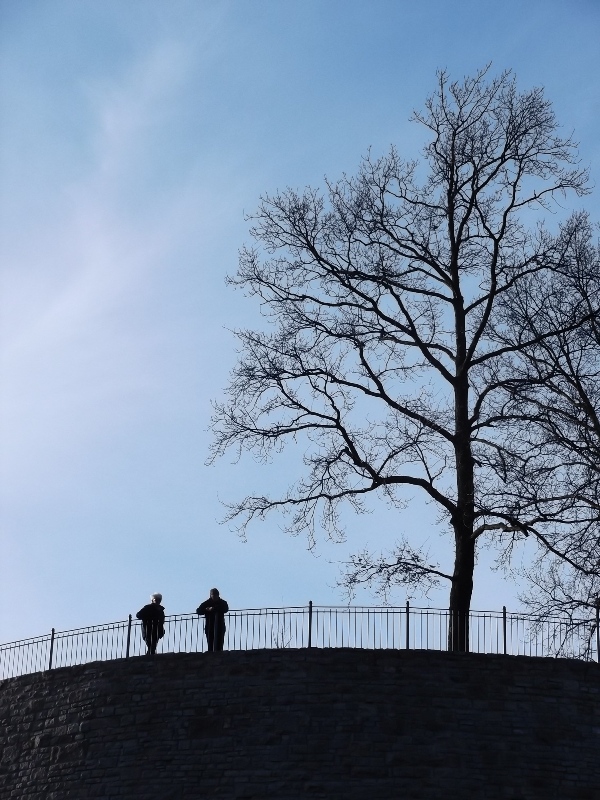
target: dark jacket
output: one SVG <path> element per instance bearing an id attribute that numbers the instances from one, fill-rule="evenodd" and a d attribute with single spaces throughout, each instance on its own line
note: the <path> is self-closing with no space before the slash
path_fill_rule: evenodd
<path id="1" fill-rule="evenodd" d="M 229 610 L 228 604 L 223 598 L 210 598 L 199 605 L 196 611 L 197 614 L 205 616 L 207 626 L 213 625 L 218 620 L 219 623 L 224 623 L 224 616 Z"/>
<path id="2" fill-rule="evenodd" d="M 146 605 L 136 614 L 136 618 L 142 621 L 143 634 L 145 640 L 152 632 L 160 638 L 164 637 L 164 624 L 165 618 L 164 607 L 156 603 L 151 603 Z"/>

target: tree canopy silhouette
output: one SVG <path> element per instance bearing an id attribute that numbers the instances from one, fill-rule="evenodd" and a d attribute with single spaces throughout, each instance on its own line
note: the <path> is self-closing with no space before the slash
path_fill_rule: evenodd
<path id="1" fill-rule="evenodd" d="M 271 328 L 266 331 L 238 330 L 242 350 L 224 401 L 215 405 L 213 458 L 232 448 L 264 457 L 290 441 L 304 446 L 305 472 L 284 496 L 251 495 L 231 505 L 229 517 L 243 526 L 277 509 L 291 512 L 290 530 L 314 537 L 319 524 L 331 535 L 337 530 L 339 505 L 346 502 L 359 511 L 366 494 L 378 492 L 401 509 L 405 490 L 419 490 L 443 512 L 454 544 L 454 565 L 446 570 L 430 563 L 408 539 L 388 558 L 357 554 L 348 573 L 349 582 L 384 580 L 403 583 L 448 579 L 450 586 L 450 648 L 468 649 L 468 622 L 477 541 L 488 531 L 513 536 L 531 524 L 532 509 L 519 510 L 498 491 L 498 459 L 506 445 L 503 414 L 497 403 L 508 364 L 523 350 L 557 331 L 531 331 L 514 340 L 507 335 L 504 299 L 535 276 L 542 282 L 567 258 L 574 237 L 544 228 L 542 213 L 567 193 L 585 194 L 587 174 L 579 165 L 574 141 L 560 136 L 552 108 L 540 87 L 520 93 L 510 72 L 490 79 L 487 69 L 459 83 L 440 71 L 435 92 L 413 118 L 429 134 L 422 163 L 403 159 L 394 147 L 382 158 L 365 157 L 356 176 L 326 183 L 326 190 L 287 191 L 263 197 L 250 230 L 256 245 L 242 249 L 238 272 L 229 282 L 258 298 Z M 562 330 L 566 334 L 581 323 L 569 318 Z M 576 227 L 578 216 L 564 223 Z"/>

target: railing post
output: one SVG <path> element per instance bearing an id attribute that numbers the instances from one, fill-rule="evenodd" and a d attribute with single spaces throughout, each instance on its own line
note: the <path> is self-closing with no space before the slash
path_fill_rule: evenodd
<path id="1" fill-rule="evenodd" d="M 406 640 L 405 644 L 407 650 L 410 649 L 409 630 L 410 611 L 409 600 L 406 603 Z"/>
<path id="2" fill-rule="evenodd" d="M 130 646 L 131 634 L 132 620 L 132 616 L 133 615 L 129 614 L 128 619 L 127 639 L 126 646 L 126 658 L 130 658 Z"/>
<path id="3" fill-rule="evenodd" d="M 51 635 L 50 649 L 49 660 L 48 670 L 52 670 L 53 655 L 55 636 L 55 628 L 52 628 Z"/>
<path id="4" fill-rule="evenodd" d="M 311 599 L 308 606 L 308 648 L 312 648 L 312 625 L 313 607 L 313 603 Z"/>
<path id="5" fill-rule="evenodd" d="M 503 652 L 505 656 L 507 653 L 507 611 L 506 606 L 503 606 Z"/>

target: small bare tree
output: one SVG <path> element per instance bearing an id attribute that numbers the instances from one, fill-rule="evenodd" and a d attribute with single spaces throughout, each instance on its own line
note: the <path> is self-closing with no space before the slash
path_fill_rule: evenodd
<path id="1" fill-rule="evenodd" d="M 283 497 L 249 496 L 230 506 L 230 519 L 238 519 L 241 526 L 274 510 L 292 511 L 290 530 L 306 530 L 313 538 L 318 521 L 331 535 L 337 531 L 339 505 L 345 500 L 358 511 L 366 494 L 378 492 L 401 508 L 404 490 L 420 490 L 447 517 L 454 542 L 454 567 L 443 571 L 405 541 L 389 568 L 369 557 L 354 570 L 354 581 L 369 580 L 374 569 L 398 582 L 444 578 L 450 582 L 450 649 L 468 650 L 468 622 L 477 541 L 488 530 L 520 529 L 530 521 L 509 515 L 503 502 L 492 508 L 485 494 L 493 477 L 489 454 L 501 447 L 492 397 L 499 386 L 488 377 L 499 362 L 532 342 L 499 342 L 497 311 L 503 297 L 531 275 L 552 273 L 560 256 L 561 243 L 533 216 L 566 192 L 586 193 L 586 173 L 578 167 L 574 142 L 559 136 L 553 110 L 539 88 L 520 94 L 509 72 L 490 80 L 486 70 L 458 84 L 439 72 L 437 89 L 414 119 L 431 137 L 423 152 L 428 175 L 421 182 L 418 162 L 403 160 L 394 148 L 382 159 L 365 158 L 356 177 L 328 183 L 326 197 L 314 189 L 265 196 L 252 220 L 256 247 L 242 249 L 238 274 L 230 282 L 259 298 L 272 331 L 238 331 L 243 351 L 228 388 L 227 401 L 215 405 L 213 458 L 232 448 L 266 457 L 289 440 L 304 446 L 306 473 Z"/>
<path id="2" fill-rule="evenodd" d="M 503 340 L 509 346 L 524 339 L 532 343 L 521 350 L 503 384 L 502 412 L 511 422 L 511 440 L 504 443 L 503 454 L 510 453 L 510 459 L 504 457 L 499 470 L 505 480 L 502 488 L 506 501 L 537 520 L 532 526 L 541 546 L 538 558 L 527 572 L 532 588 L 523 598 L 532 610 L 545 614 L 559 611 L 574 615 L 588 613 L 593 619 L 600 594 L 600 249 L 594 241 L 593 227 L 585 214 L 575 215 L 562 230 L 563 254 L 556 269 L 548 276 L 532 275 L 507 296 L 504 308 Z"/>

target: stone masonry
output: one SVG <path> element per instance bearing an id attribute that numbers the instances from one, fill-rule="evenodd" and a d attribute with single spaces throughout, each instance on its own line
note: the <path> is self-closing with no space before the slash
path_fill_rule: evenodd
<path id="1" fill-rule="evenodd" d="M 0 681 L 1 758 L 0 765 L 0 798 L 37 800 L 102 799 L 182 800 L 206 798 L 254 799 L 387 800 L 600 800 L 600 665 L 578 661 L 420 651 L 313 649 L 163 655 L 94 663 Z"/>

